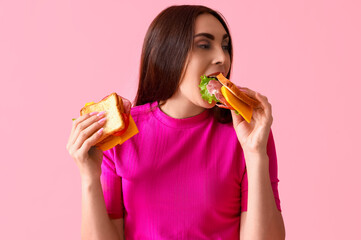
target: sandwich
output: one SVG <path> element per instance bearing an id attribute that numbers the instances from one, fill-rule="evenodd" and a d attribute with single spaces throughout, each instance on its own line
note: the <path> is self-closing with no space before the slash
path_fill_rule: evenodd
<path id="1" fill-rule="evenodd" d="M 131 105 L 130 101 L 117 95 L 116 93 L 112 93 L 104 98 L 100 101 L 96 103 L 92 102 L 84 104 L 86 105 L 80 110 L 80 115 L 89 114 L 87 113 L 105 111 L 106 122 L 103 127 L 103 131 L 101 136 L 98 140 L 95 146 L 104 151 L 110 149 L 119 144 L 121 144 L 139 132 L 137 127 L 135 123 L 130 114 Z"/>
<path id="2" fill-rule="evenodd" d="M 201 82 L 199 86 L 202 97 L 205 100 L 210 104 L 214 101 L 217 102 L 216 106 L 223 108 L 235 110 L 237 114 L 240 114 L 249 124 L 252 117 L 253 109 L 258 106 L 260 102 L 243 92 L 234 84 L 220 73 L 217 73 L 209 76 L 201 75 Z"/>

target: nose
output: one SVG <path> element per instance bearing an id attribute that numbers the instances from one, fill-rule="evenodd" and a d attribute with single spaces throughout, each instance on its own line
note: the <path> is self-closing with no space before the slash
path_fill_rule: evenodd
<path id="1" fill-rule="evenodd" d="M 214 52 L 213 64 L 222 65 L 226 63 L 227 59 L 227 52 L 221 47 L 217 47 L 215 53 Z"/>

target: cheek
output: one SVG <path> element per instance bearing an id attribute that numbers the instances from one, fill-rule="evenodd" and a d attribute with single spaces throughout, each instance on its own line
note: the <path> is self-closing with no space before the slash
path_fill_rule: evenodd
<path id="1" fill-rule="evenodd" d="M 200 93 L 199 86 L 198 88 L 199 83 L 196 79 L 189 76 L 180 86 L 180 89 L 183 93 L 184 94 L 190 97 L 195 95 L 196 94 Z"/>
<path id="2" fill-rule="evenodd" d="M 227 66 L 227 71 L 229 71 L 231 66 L 231 63 L 230 56 L 228 53 L 227 63 L 226 68 Z"/>
<path id="3" fill-rule="evenodd" d="M 180 90 L 186 95 L 191 98 L 201 98 L 201 96 L 199 86 L 201 79 L 200 80 L 201 75 L 206 73 L 207 69 L 207 61 L 206 61 L 204 56 L 201 57 L 196 54 L 194 54 L 188 63 L 187 68 L 185 72 L 184 77 L 182 81 L 180 86 Z"/>
<path id="4" fill-rule="evenodd" d="M 187 70 L 188 75 L 189 73 L 189 77 L 201 74 L 200 72 L 204 71 L 208 64 L 207 63 L 208 61 L 206 57 L 199 54 L 194 54 L 191 59 L 188 63 Z"/>
<path id="5" fill-rule="evenodd" d="M 181 85 L 183 85 L 183 88 L 193 93 L 199 89 L 198 85 L 199 85 L 201 80 L 200 78 L 202 74 L 199 68 L 199 67 L 192 66 L 188 66 L 187 72 L 185 73 L 183 81 Z"/>

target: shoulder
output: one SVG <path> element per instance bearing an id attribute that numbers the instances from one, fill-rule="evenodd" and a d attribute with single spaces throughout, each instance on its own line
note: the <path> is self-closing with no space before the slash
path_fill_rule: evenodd
<path id="1" fill-rule="evenodd" d="M 150 103 L 145 103 L 147 104 L 135 106 L 131 108 L 131 113 L 132 117 L 137 117 L 143 115 L 145 113 L 149 112 L 150 109 L 152 104 Z"/>
<path id="2" fill-rule="evenodd" d="M 145 119 L 149 118 L 151 116 L 153 109 L 154 111 L 154 106 L 156 106 L 156 102 L 152 103 L 147 103 L 143 105 L 135 106 L 131 108 L 131 112 L 130 113 L 132 117 L 136 123 Z"/>
<path id="3" fill-rule="evenodd" d="M 136 125 L 139 131 L 139 133 L 149 132 L 150 129 L 160 127 L 158 121 L 157 122 L 155 116 L 154 112 L 156 111 L 157 105 L 158 107 L 157 102 L 152 102 L 154 103 L 147 103 L 143 105 L 135 106 L 131 108 L 130 114 Z"/>

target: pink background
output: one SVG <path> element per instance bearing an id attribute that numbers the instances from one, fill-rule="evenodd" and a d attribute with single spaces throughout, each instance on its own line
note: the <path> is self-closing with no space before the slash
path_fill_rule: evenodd
<path id="1" fill-rule="evenodd" d="M 274 122 L 272 126 L 276 143 L 279 162 L 279 190 L 288 239 L 361 239 L 359 218 L 361 214 L 360 131 L 361 32 L 360 1 L 309 0 L 243 1 L 171 1 L 167 0 L 147 1 L 70 1 L 9 1 L 0 1 L 0 77 L 1 83 L 0 102 L 1 106 L 0 217 L 0 239 L 80 239 L 81 202 L 80 181 L 78 169 L 65 148 L 73 117 L 77 117 L 83 104 L 93 100 L 97 101 L 113 91 L 133 101 L 136 92 L 141 46 L 147 28 L 154 17 L 164 8 L 173 4 L 196 3 L 205 4 L 221 12 L 229 22 L 235 49 L 233 81 L 262 93 L 268 97 L 273 107 Z"/>

